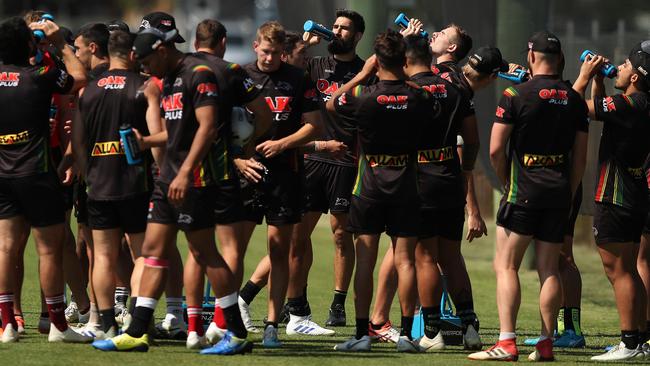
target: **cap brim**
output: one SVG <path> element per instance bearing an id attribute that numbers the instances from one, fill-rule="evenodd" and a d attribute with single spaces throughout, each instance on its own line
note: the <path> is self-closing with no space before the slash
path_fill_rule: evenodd
<path id="1" fill-rule="evenodd" d="M 507 72 L 509 69 L 509 62 L 504 59 L 502 59 L 502 64 L 499 70 L 499 71 L 503 72 Z"/>
<path id="2" fill-rule="evenodd" d="M 186 42 L 184 38 L 183 38 L 178 32 L 173 40 L 176 43 L 184 43 Z"/>

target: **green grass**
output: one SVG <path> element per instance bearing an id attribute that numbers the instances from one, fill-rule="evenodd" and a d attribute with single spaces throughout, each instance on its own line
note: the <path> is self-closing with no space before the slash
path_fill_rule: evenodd
<path id="1" fill-rule="evenodd" d="M 332 346 L 354 334 L 352 293 L 347 300 L 348 327 L 337 329 L 336 337 L 286 337 L 282 328 L 280 336 L 285 346 L 278 350 L 266 350 L 261 347 L 260 335 L 251 335 L 256 344 L 253 355 L 224 358 L 201 356 L 184 348 L 184 342 L 162 341 L 145 354 L 133 354 L 101 353 L 86 345 L 48 344 L 45 336 L 38 334 L 36 327 L 40 305 L 34 248 L 31 243 L 26 254 L 26 278 L 23 295 L 27 332 L 18 344 L 0 345 L 0 356 L 5 364 L 34 365 L 38 364 L 59 365 L 87 364 L 98 365 L 110 364 L 131 365 L 168 365 L 203 362 L 218 363 L 222 365 L 238 364 L 265 365 L 308 364 L 330 365 L 353 364 L 391 365 L 399 362 L 435 364 L 471 364 L 466 358 L 467 353 L 458 347 L 450 347 L 441 353 L 412 355 L 397 354 L 393 345 L 377 344 L 369 354 L 343 354 L 332 352 Z M 578 350 L 556 351 L 556 358 L 563 363 L 588 362 L 589 356 L 599 353 L 604 346 L 618 342 L 618 320 L 611 287 L 605 277 L 595 247 L 576 246 L 575 257 L 582 272 L 583 284 L 582 321 L 588 347 Z M 498 323 L 495 296 L 495 279 L 491 263 L 494 251 L 494 227 L 491 226 L 489 237 L 470 243 L 463 243 L 463 250 L 472 280 L 476 310 L 481 321 L 481 334 L 485 344 L 494 344 L 498 334 Z M 310 276 L 308 292 L 314 319 L 322 325 L 325 321 L 332 294 L 333 274 L 333 250 L 326 221 L 322 219 L 313 236 L 315 259 Z M 539 330 L 538 301 L 538 282 L 536 272 L 521 270 L 523 300 L 519 315 L 518 334 L 520 343 L 526 337 L 537 335 Z M 246 260 L 246 277 L 253 271 L 257 262 L 267 250 L 261 226 L 253 236 Z M 253 317 L 260 326 L 266 308 L 266 292 L 262 291 L 253 304 Z M 399 307 L 396 300 L 390 317 L 399 324 Z M 523 360 L 533 348 L 521 346 L 520 352 Z M 164 300 L 162 300 L 156 315 L 162 318 L 164 310 Z M 184 254 L 187 248 L 183 237 L 179 241 L 181 250 Z M 382 243 L 382 254 L 387 244 L 385 239 Z"/>

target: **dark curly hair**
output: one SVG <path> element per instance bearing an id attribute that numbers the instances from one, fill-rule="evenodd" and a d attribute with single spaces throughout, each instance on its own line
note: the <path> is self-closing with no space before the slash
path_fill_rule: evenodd
<path id="1" fill-rule="evenodd" d="M 32 33 L 22 17 L 15 16 L 3 21 L 0 25 L 0 58 L 4 64 L 25 65 L 29 64 L 30 50 L 30 42 L 32 42 Z"/>

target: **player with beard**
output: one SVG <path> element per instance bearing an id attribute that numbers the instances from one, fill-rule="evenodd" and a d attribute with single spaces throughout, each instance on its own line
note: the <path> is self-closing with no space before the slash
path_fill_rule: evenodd
<path id="1" fill-rule="evenodd" d="M 355 234 L 356 268 L 354 281 L 355 295 L 356 334 L 353 338 L 334 347 L 337 351 L 354 352 L 369 351 L 371 347 L 368 325 L 369 319 L 368 315 L 373 291 L 373 272 L 376 261 L 380 234 L 385 232 L 394 239 L 393 249 L 398 275 L 402 321 L 402 332 L 397 344 L 397 352 L 417 352 L 421 349 L 411 338 L 416 289 L 415 250 L 417 241 L 420 201 L 418 194 L 416 162 L 417 149 L 413 141 L 417 141 L 422 135 L 424 125 L 437 122 L 439 103 L 424 89 L 407 84 L 403 68 L 406 61 L 404 40 L 399 33 L 390 30 L 377 36 L 374 44 L 375 56 L 367 60 L 362 70 L 352 80 L 336 91 L 326 105 L 328 111 L 336 113 L 349 123 L 355 123 L 358 129 L 360 144 L 359 167 L 354 187 L 347 229 Z M 379 83 L 364 88 L 360 85 L 376 73 Z"/>
<path id="2" fill-rule="evenodd" d="M 254 47 L 258 60 L 244 67 L 259 88 L 273 114 L 273 124 L 270 130 L 255 141 L 256 156 L 249 159 L 236 159 L 235 161 L 241 174 L 250 183 L 246 183 L 245 200 L 248 200 L 245 235 L 249 238 L 256 224 L 260 224 L 265 216 L 268 227 L 267 233 L 270 262 L 268 316 L 264 332 L 263 346 L 273 348 L 281 346 L 277 333 L 280 312 L 284 301 L 289 280 L 289 266 L 288 259 L 293 227 L 300 219 L 302 203 L 302 166 L 298 148 L 312 140 L 318 129 L 320 121 L 314 88 L 302 70 L 281 61 L 285 39 L 285 31 L 278 22 L 267 22 L 258 28 Z M 244 286 L 239 301 L 241 306 L 248 287 Z"/>
<path id="3" fill-rule="evenodd" d="M 31 226 L 39 256 L 39 270 L 41 283 L 52 325 L 47 339 L 51 342 L 87 342 L 92 339 L 80 335 L 69 329 L 64 314 L 63 246 L 65 238 L 64 218 L 65 208 L 56 169 L 49 158 L 49 128 L 48 117 L 53 93 L 66 93 L 77 90 L 86 83 L 85 71 L 66 44 L 56 24 L 48 20 L 27 25 L 21 17 L 12 17 L 0 23 L 0 72 L 7 77 L 0 84 L 0 103 L 5 114 L 0 132 L 0 171 L 1 202 L 0 223 L 3 239 L 0 261 L 3 274 L 0 278 L 0 311 L 4 328 L 1 339 L 3 343 L 18 341 L 17 325 L 13 310 L 13 293 L 15 270 L 14 257 Z M 53 65 L 30 65 L 29 60 L 35 45 L 32 30 L 40 29 L 61 53 L 68 72 Z"/>
<path id="4" fill-rule="evenodd" d="M 249 238 L 243 238 L 244 222 L 244 210 L 238 177 L 230 157 L 242 153 L 231 141 L 231 121 L 235 108 L 239 109 L 246 108 L 255 118 L 255 133 L 258 137 L 267 130 L 271 123 L 271 112 L 253 81 L 248 74 L 240 65 L 223 60 L 227 43 L 226 28 L 216 20 L 204 20 L 196 27 L 195 56 L 205 61 L 214 70 L 222 96 L 221 120 L 226 121 L 220 131 L 220 136 L 217 142 L 224 152 L 219 158 L 229 171 L 227 178 L 220 182 L 220 194 L 216 202 L 216 233 L 224 259 L 234 274 L 236 288 L 241 286 L 244 267 L 243 262 Z M 213 344 L 219 341 L 226 332 L 226 320 L 219 304 L 215 304 L 215 311 L 213 319 L 203 337 L 202 307 L 204 270 L 192 256 L 188 256 L 184 268 L 184 283 L 188 313 L 188 338 L 186 344 L 188 348 L 200 348 L 206 346 L 208 341 Z M 203 352 L 210 353 L 211 349 Z"/>
<path id="5" fill-rule="evenodd" d="M 573 87 L 584 96 L 590 78 L 594 79 L 591 86 L 591 99 L 587 100 L 590 117 L 604 122 L 598 157 L 599 171 L 595 195 L 595 209 L 593 231 L 605 272 L 614 289 L 621 331 L 621 342 L 606 353 L 591 358 L 591 360 L 605 362 L 631 360 L 644 354 L 649 348 L 643 346 L 647 341 L 646 305 L 647 301 L 642 281 L 637 270 L 639 245 L 648 211 L 648 190 L 644 168 L 650 149 L 648 138 L 650 134 L 650 103 L 648 95 L 650 88 L 650 40 L 635 45 L 628 57 L 618 68 L 615 87 L 623 93 L 607 96 L 602 76 L 598 71 L 605 60 L 601 56 L 587 57 Z"/>
<path id="6" fill-rule="evenodd" d="M 155 307 L 165 285 L 164 279 L 168 265 L 167 257 L 168 247 L 174 245 L 178 229 L 185 232 L 191 254 L 206 271 L 216 297 L 226 316 L 228 331 L 213 353 L 234 354 L 250 352 L 253 344 L 246 340 L 247 334 L 241 319 L 237 305 L 237 292 L 232 271 L 217 250 L 214 235 L 214 209 L 220 188 L 218 184 L 228 172 L 218 162 L 220 151 L 219 145 L 214 143 L 221 125 L 219 92 L 215 75 L 203 60 L 184 54 L 175 48 L 174 39 L 179 33 L 175 28 L 165 33 L 155 27 L 140 31 L 134 42 L 135 55 L 152 75 L 163 78 L 163 89 L 161 104 L 165 113 L 166 131 L 145 138 L 136 132 L 141 147 L 167 145 L 166 154 L 150 205 L 149 219 L 143 245 L 144 269 L 132 321 L 125 333 L 109 340 L 93 342 L 93 346 L 103 351 L 146 351 L 149 346 L 147 328 L 152 319 Z"/>

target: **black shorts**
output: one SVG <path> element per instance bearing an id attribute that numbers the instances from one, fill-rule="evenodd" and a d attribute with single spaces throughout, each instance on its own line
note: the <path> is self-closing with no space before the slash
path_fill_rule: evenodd
<path id="1" fill-rule="evenodd" d="M 527 208 L 506 202 L 502 199 L 497 215 L 497 225 L 521 235 L 532 236 L 536 239 L 543 241 L 554 243 L 563 243 L 569 216 L 569 208 L 551 208 L 539 209 Z"/>
<path id="2" fill-rule="evenodd" d="M 333 213 L 345 213 L 349 212 L 351 196 L 357 172 L 357 168 L 328 163 L 314 160 L 305 160 L 305 212 L 313 211 L 325 213 L 329 211 Z"/>
<path id="3" fill-rule="evenodd" d="M 194 231 L 209 228 L 215 226 L 215 207 L 218 191 L 218 187 L 212 186 L 197 188 L 189 188 L 184 201 L 180 207 L 172 205 L 168 200 L 167 195 L 169 184 L 157 181 L 149 205 L 148 222 L 154 223 L 176 225 L 181 231 Z"/>
<path id="4" fill-rule="evenodd" d="M 645 222 L 647 218 L 647 211 L 635 211 L 612 204 L 606 203 L 595 202 L 593 229 L 596 244 L 619 243 L 624 243 L 628 242 L 639 243 Z"/>
<path id="5" fill-rule="evenodd" d="M 420 230 L 418 236 L 421 240 L 438 236 L 453 241 L 462 241 L 465 217 L 464 206 L 450 208 L 420 208 Z"/>
<path id="6" fill-rule="evenodd" d="M 565 233 L 565 236 L 569 236 L 573 237 L 574 235 L 576 221 L 579 214 L 582 201 L 582 196 L 583 192 L 582 188 L 582 184 L 580 184 L 577 189 L 576 194 L 573 201 L 569 216 L 568 222 Z"/>
<path id="7" fill-rule="evenodd" d="M 219 182 L 218 194 L 215 203 L 215 221 L 217 225 L 224 225 L 233 223 L 243 221 L 245 216 L 239 179 L 230 179 Z"/>
<path id="8" fill-rule="evenodd" d="M 125 233 L 141 233 L 145 231 L 147 222 L 147 215 L 149 207 L 149 201 L 151 197 L 151 193 L 147 192 L 126 199 L 105 201 L 88 199 L 87 204 L 88 219 L 89 227 L 96 230 L 114 229 L 119 228 Z"/>
<path id="9" fill-rule="evenodd" d="M 244 205 L 244 220 L 262 224 L 264 217 L 268 225 L 279 226 L 293 224 L 300 222 L 301 218 L 303 203 L 303 181 L 301 175 L 297 173 L 284 170 L 275 170 L 269 169 L 264 176 L 263 180 L 257 183 L 252 183 L 243 178 L 240 178 L 241 187 Z"/>
<path id="10" fill-rule="evenodd" d="M 397 202 L 390 203 L 386 202 L 368 200 L 356 196 L 352 196 L 350 212 L 348 218 L 348 225 L 347 230 L 355 234 L 379 234 L 386 232 L 389 236 L 406 237 L 418 237 L 420 215 L 419 204 L 419 199 L 416 197 Z"/>
<path id="11" fill-rule="evenodd" d="M 56 173 L 51 172 L 20 178 L 0 178 L 0 219 L 5 219 L 20 215 L 24 216 L 31 226 L 38 227 L 44 227 L 65 222 L 65 212 L 64 201 L 60 183 Z"/>
<path id="12" fill-rule="evenodd" d="M 78 223 L 81 224 L 88 224 L 87 199 L 88 199 L 86 190 L 86 186 L 85 182 L 78 182 L 73 183 L 73 199 L 75 212 L 74 213 Z"/>

